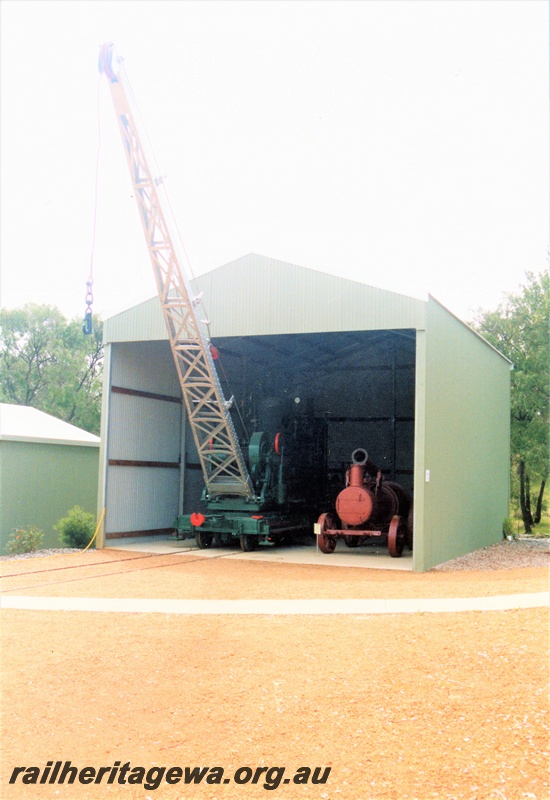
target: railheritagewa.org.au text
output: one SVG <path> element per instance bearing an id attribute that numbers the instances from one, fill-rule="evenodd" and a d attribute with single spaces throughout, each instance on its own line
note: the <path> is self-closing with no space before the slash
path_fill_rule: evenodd
<path id="1" fill-rule="evenodd" d="M 282 784 L 326 784 L 332 767 L 313 767 L 303 766 L 291 772 L 283 766 L 245 766 L 237 768 L 234 772 L 229 772 L 220 766 L 182 766 L 155 766 L 148 768 L 133 765 L 129 762 L 114 761 L 111 765 L 98 767 L 73 765 L 71 761 L 48 761 L 45 766 L 24 766 L 14 767 L 9 780 L 10 784 L 36 785 L 93 784 L 142 785 L 146 790 L 153 791 L 163 784 L 172 785 L 183 784 L 187 785 L 208 784 L 226 785 L 231 784 L 244 785 L 249 784 L 262 786 L 265 790 L 275 790 Z"/>

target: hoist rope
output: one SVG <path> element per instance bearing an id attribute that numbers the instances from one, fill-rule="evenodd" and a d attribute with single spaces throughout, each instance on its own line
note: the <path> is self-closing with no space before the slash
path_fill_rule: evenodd
<path id="1" fill-rule="evenodd" d="M 84 318 L 83 333 L 87 335 L 92 334 L 92 315 L 93 293 L 93 274 L 97 221 L 98 198 L 99 176 L 99 169 L 101 145 L 101 126 L 100 103 L 101 75 L 98 82 L 97 103 L 97 146 L 95 170 L 94 204 L 92 234 L 92 240 L 90 258 L 90 270 L 88 278 L 86 282 L 86 293 L 85 302 L 86 306 Z"/>

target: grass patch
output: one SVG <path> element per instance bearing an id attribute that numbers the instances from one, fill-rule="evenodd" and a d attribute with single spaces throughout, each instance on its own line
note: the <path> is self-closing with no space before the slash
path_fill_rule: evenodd
<path id="1" fill-rule="evenodd" d="M 531 535 L 534 537 L 550 537 L 550 514 L 544 513 L 539 524 L 533 526 Z M 516 515 L 511 518 L 512 527 L 514 535 L 524 536 L 525 534 L 522 518 Z"/>

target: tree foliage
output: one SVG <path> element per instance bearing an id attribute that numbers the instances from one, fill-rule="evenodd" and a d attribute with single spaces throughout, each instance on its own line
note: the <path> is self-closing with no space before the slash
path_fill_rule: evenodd
<path id="1" fill-rule="evenodd" d="M 86 337 L 82 331 L 82 322 L 78 320 L 68 321 L 57 308 L 45 305 L 26 304 L 22 309 L 0 310 L 0 401 L 34 407 L 95 434 L 99 434 L 100 422 L 103 349 L 102 342 L 102 328 L 100 320 L 94 317 L 93 333 Z"/>
<path id="2" fill-rule="evenodd" d="M 513 363 L 511 394 L 511 428 L 512 484 L 514 497 L 520 509 L 526 532 L 530 532 L 532 526 L 540 522 L 545 484 L 549 470 L 549 438 L 550 426 L 549 403 L 550 335 L 550 276 L 548 272 L 537 275 L 528 271 L 520 293 L 507 295 L 505 301 L 494 311 L 481 313 L 474 324 L 478 331 Z M 534 498 L 531 497 L 531 486 L 535 481 L 539 487 Z"/>

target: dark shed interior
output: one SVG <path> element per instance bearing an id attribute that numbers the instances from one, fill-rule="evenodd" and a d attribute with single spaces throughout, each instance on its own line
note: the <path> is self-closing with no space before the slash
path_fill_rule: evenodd
<path id="1" fill-rule="evenodd" d="M 358 448 L 367 450 L 371 459 L 383 472 L 385 478 L 400 483 L 408 492 L 413 493 L 416 331 L 412 329 L 393 330 L 331 332 L 218 338 L 213 344 L 218 352 L 216 364 L 226 398 L 235 397 L 232 415 L 245 455 L 252 432 L 264 429 L 274 436 L 282 430 L 287 442 L 292 439 L 294 447 L 289 450 L 296 466 L 292 481 L 299 492 L 301 481 L 316 482 L 316 500 L 321 507 L 331 503 L 343 486 L 352 452 Z M 185 510 L 190 512 L 196 506 L 202 491 L 202 477 L 191 435 L 188 430 L 186 449 Z"/>

